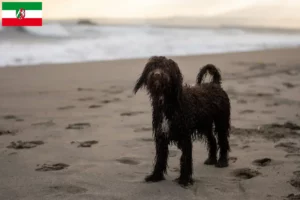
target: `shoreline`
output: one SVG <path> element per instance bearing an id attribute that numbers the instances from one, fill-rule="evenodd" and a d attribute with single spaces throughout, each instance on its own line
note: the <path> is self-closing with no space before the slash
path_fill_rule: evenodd
<path id="1" fill-rule="evenodd" d="M 98 60 L 84 61 L 72 62 L 50 63 L 34 64 L 14 65 L 8 65 L 0 66 L 0 70 L 6 69 L 9 68 L 20 68 L 24 67 L 26 68 L 31 67 L 35 67 L 52 66 L 59 65 L 88 64 L 92 64 L 109 62 L 120 61 L 127 61 L 144 60 L 149 58 L 150 56 L 146 57 L 129 58 L 109 59 Z M 300 49 L 300 45 L 295 47 L 291 47 L 273 48 L 261 49 L 255 50 L 235 51 L 211 53 L 196 54 L 182 55 L 164 55 L 171 58 L 196 57 L 202 56 L 206 57 L 209 56 L 228 55 L 245 54 L 249 53 L 262 52 L 276 51 L 287 50 L 295 50 Z"/>

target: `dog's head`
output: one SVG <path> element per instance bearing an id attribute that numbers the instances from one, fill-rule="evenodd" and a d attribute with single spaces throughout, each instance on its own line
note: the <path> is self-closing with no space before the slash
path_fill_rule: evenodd
<path id="1" fill-rule="evenodd" d="M 145 87 L 151 96 L 157 96 L 168 95 L 175 92 L 177 93 L 181 90 L 182 86 L 183 78 L 180 70 L 176 62 L 163 56 L 152 56 L 148 61 L 141 75 L 137 81 L 134 90 L 135 94 L 140 88 Z"/>

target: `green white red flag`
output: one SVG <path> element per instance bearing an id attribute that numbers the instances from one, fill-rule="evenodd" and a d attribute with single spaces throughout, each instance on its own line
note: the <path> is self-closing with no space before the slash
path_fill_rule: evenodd
<path id="1" fill-rule="evenodd" d="M 42 26 L 42 2 L 2 2 L 2 26 Z"/>

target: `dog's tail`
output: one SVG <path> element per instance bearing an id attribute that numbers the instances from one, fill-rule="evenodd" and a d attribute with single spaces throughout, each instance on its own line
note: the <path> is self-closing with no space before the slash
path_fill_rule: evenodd
<path id="1" fill-rule="evenodd" d="M 212 77 L 212 83 L 218 84 L 221 85 L 221 75 L 219 71 L 215 66 L 216 65 L 210 64 L 209 64 L 205 65 L 205 66 L 201 68 L 197 76 L 196 84 L 200 85 L 207 74 L 207 71 Z"/>

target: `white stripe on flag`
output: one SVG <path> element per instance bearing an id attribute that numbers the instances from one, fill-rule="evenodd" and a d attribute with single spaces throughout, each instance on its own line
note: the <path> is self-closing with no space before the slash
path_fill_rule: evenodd
<path id="1" fill-rule="evenodd" d="M 25 10 L 25 18 L 42 18 L 42 10 Z M 16 18 L 16 11 L 14 10 L 2 10 L 2 18 Z"/>

